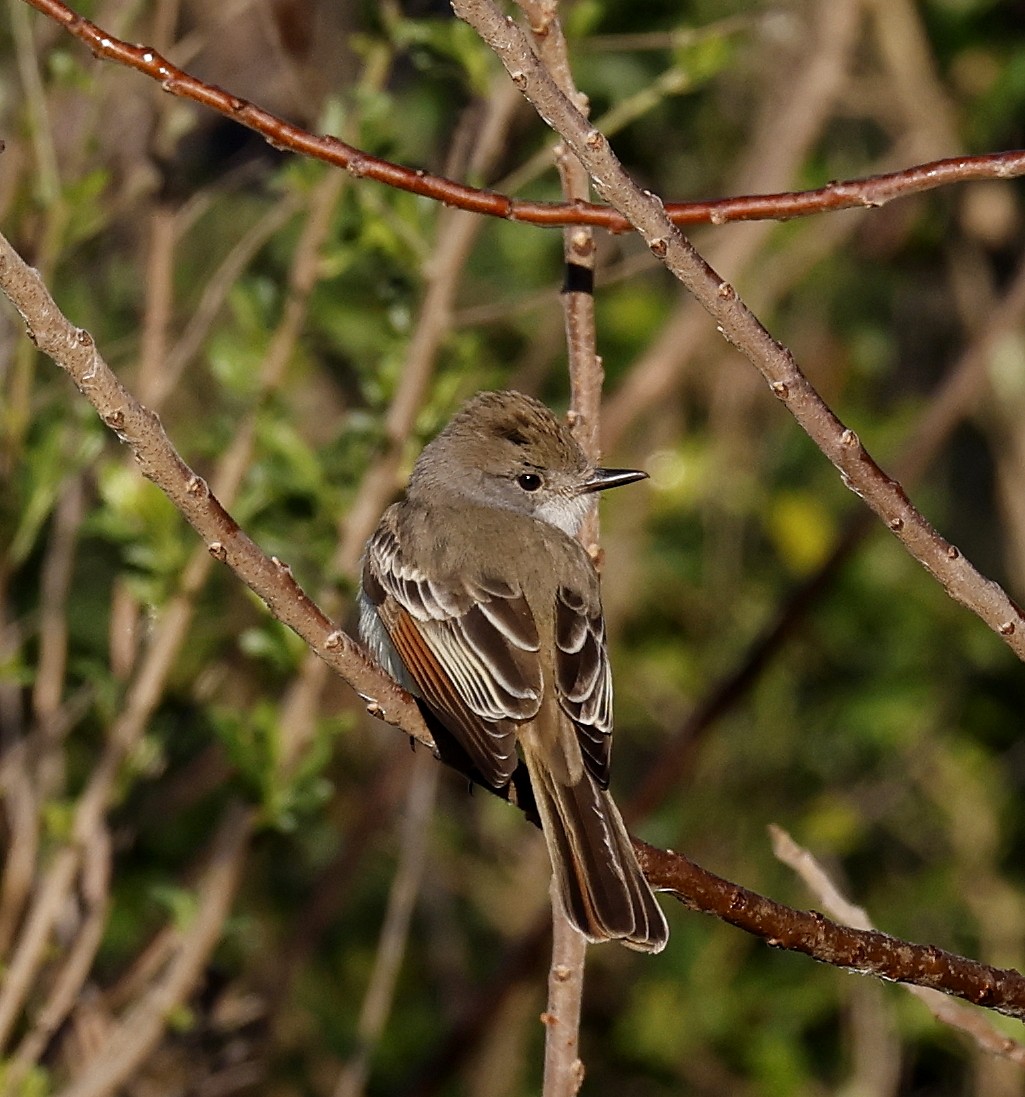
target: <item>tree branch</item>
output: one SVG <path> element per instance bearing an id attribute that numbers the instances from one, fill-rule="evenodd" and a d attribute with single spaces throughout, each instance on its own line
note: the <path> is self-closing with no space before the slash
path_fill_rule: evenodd
<path id="1" fill-rule="evenodd" d="M 165 493 L 205 542 L 212 557 L 226 564 L 264 602 L 276 617 L 291 628 L 360 695 L 372 699 L 372 713 L 399 727 L 433 750 L 433 742 L 412 699 L 365 655 L 353 639 L 336 629 L 299 586 L 286 563 L 263 554 L 216 499 L 205 480 L 192 471 L 176 451 L 156 415 L 135 400 L 105 363 L 88 332 L 72 325 L 59 310 L 39 276 L 20 257 L 5 238 L 0 235 L 0 286 L 20 313 L 36 346 L 66 370 L 109 428 L 131 448 L 142 473 Z"/>
<path id="2" fill-rule="evenodd" d="M 874 930 L 860 930 L 832 922 L 818 912 L 792 909 L 716 876 L 673 851 L 663 851 L 634 839 L 641 865 L 654 888 L 671 892 L 689 908 L 713 915 L 764 940 L 772 947 L 802 953 L 827 964 L 891 981 L 928 987 L 1010 1016 L 1025 1020 L 1025 976 L 1013 969 L 998 969 L 929 945 L 914 944 Z"/>
<path id="3" fill-rule="evenodd" d="M 705 308 L 725 338 L 752 362 L 804 430 L 840 472 L 844 483 L 864 500 L 917 561 L 937 579 L 952 598 L 978 615 L 1020 658 L 1025 661 L 1025 614 L 996 583 L 982 576 L 957 548 L 942 538 L 911 502 L 899 483 L 879 468 L 854 431 L 846 427 L 825 403 L 801 371 L 791 352 L 773 338 L 739 297 L 731 284 L 718 275 L 667 217 L 660 198 L 634 184 L 605 139 L 560 90 L 533 51 L 525 32 L 488 0 L 453 0 L 454 11 L 472 25 L 502 60 L 512 80 L 547 123 L 555 129 L 586 166 L 599 191 L 633 224 L 653 252 Z"/>
<path id="4" fill-rule="evenodd" d="M 589 225 L 617 233 L 629 231 L 633 222 L 621 210 L 587 202 L 549 203 L 516 199 L 384 160 L 328 135 L 316 135 L 277 116 L 251 102 L 205 82 L 172 64 L 153 47 L 130 44 L 80 15 L 58 0 L 24 0 L 84 43 L 96 57 L 132 68 L 159 82 L 168 93 L 203 105 L 262 135 L 274 148 L 287 149 L 344 169 L 357 178 L 366 178 L 470 212 L 542 226 Z M 787 219 L 852 208 L 879 208 L 892 200 L 944 186 L 971 181 L 1017 178 L 1025 174 L 1025 149 L 980 155 L 952 157 L 872 177 L 830 183 L 809 191 L 761 195 L 745 195 L 712 201 L 670 203 L 664 207 L 669 220 L 675 225 L 706 224 L 720 225 L 740 221 Z"/>

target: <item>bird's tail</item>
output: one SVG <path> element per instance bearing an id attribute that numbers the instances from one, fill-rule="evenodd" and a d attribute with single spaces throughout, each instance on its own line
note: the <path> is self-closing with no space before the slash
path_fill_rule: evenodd
<path id="1" fill-rule="evenodd" d="M 562 784 L 525 743 L 523 751 L 564 909 L 570 921 L 591 941 L 616 939 L 637 950 L 658 953 L 668 941 L 667 922 L 638 864 L 629 835 L 611 795 L 597 783 L 585 768 L 580 780 L 572 784 Z"/>

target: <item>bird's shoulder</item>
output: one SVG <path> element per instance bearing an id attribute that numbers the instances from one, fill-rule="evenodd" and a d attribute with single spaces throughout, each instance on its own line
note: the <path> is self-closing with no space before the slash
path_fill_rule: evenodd
<path id="1" fill-rule="evenodd" d="M 599 581 L 590 558 L 579 542 L 554 526 L 515 512 L 474 505 L 426 506 L 404 499 L 387 510 L 372 541 L 372 551 L 380 563 L 405 573 L 408 578 L 417 578 L 447 585 L 459 580 L 484 587 L 496 581 L 553 601 L 562 587 L 573 591 L 574 599 L 589 612 L 600 612 Z"/>

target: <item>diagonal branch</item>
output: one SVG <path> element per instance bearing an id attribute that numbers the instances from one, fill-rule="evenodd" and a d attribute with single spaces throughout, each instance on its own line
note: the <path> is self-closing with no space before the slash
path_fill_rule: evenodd
<path id="1" fill-rule="evenodd" d="M 818 860 L 806 849 L 798 845 L 786 831 L 774 824 L 769 829 L 774 852 L 778 859 L 793 870 L 812 893 L 819 904 L 837 920 L 860 929 L 871 930 L 875 928 L 864 909 L 855 905 L 844 896 Z M 1025 1066 L 1025 1045 L 1004 1035 L 983 1015 L 969 1009 L 934 990 L 922 986 L 908 985 L 906 989 L 923 1003 L 939 1021 L 966 1034 L 984 1051 L 1009 1059 L 1020 1066 Z"/>
<path id="2" fill-rule="evenodd" d="M 1025 615 L 998 584 L 980 574 L 958 549 L 941 537 L 909 499 L 900 484 L 879 468 L 854 431 L 844 425 L 827 405 L 801 371 L 791 352 L 774 339 L 739 297 L 732 285 L 718 275 L 667 217 L 661 199 L 636 185 L 622 166 L 604 135 L 595 129 L 560 90 L 533 51 L 525 32 L 488 0 L 452 0 L 455 12 L 473 26 L 506 66 L 512 80 L 548 124 L 555 129 L 586 166 L 599 191 L 632 223 L 654 253 L 706 309 L 725 338 L 752 362 L 804 430 L 840 472 L 844 484 L 861 497 L 919 563 L 937 579 L 952 598 L 978 615 L 1020 658 L 1025 661 Z"/>
<path id="3" fill-rule="evenodd" d="M 1025 1019 L 1025 976 L 1016 970 L 995 968 L 932 946 L 911 943 L 874 930 L 856 929 L 832 922 L 819 912 L 792 909 L 718 877 L 673 851 L 662 851 L 634 839 L 640 862 L 652 886 L 672 893 L 688 907 L 715 915 L 725 922 L 761 938 L 773 947 L 803 953 L 820 961 L 857 973 L 934 989 L 1010 1016 Z"/>
<path id="4" fill-rule="evenodd" d="M 34 345 L 64 368 L 110 429 L 131 448 L 143 474 L 161 489 L 198 533 L 215 559 L 227 564 L 244 583 L 265 602 L 273 614 L 291 628 L 362 696 L 375 698 L 374 714 L 398 725 L 433 750 L 433 742 L 412 699 L 365 655 L 360 647 L 329 620 L 299 587 L 286 563 L 266 555 L 246 535 L 213 494 L 205 480 L 193 472 L 180 457 L 155 414 L 138 402 L 124 387 L 100 355 L 89 332 L 73 326 L 59 310 L 37 272 L 30 268 L 5 239 L 0 235 L 0 286 L 21 314 Z"/>

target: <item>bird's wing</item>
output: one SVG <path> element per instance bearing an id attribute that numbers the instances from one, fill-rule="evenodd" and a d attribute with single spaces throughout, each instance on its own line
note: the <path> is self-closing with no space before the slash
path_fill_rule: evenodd
<path id="1" fill-rule="evenodd" d="M 558 587 L 555 618 L 556 638 L 556 685 L 560 706 L 573 722 L 586 767 L 603 789 L 608 787 L 612 728 L 612 682 L 606 642 L 605 625 L 595 578 L 594 589 L 584 593 L 565 585 Z"/>
<path id="2" fill-rule="evenodd" d="M 536 717 L 541 701 L 542 685 L 537 627 L 521 588 L 495 577 L 439 580 L 428 577 L 405 558 L 393 522 L 385 520 L 368 543 L 363 570 L 363 593 L 374 607 L 394 647 L 426 703 L 458 741 L 485 780 L 497 788 L 507 783 L 516 767 L 516 723 Z"/>

